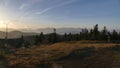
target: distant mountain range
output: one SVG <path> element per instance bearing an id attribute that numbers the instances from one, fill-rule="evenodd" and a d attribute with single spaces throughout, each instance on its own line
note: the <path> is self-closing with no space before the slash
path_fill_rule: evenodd
<path id="1" fill-rule="evenodd" d="M 8 38 L 18 38 L 22 36 L 22 35 L 25 36 L 29 36 L 41 34 L 39 33 L 42 32 L 45 34 L 52 33 L 53 32 L 53 28 L 41 28 L 43 29 L 38 29 L 34 30 L 30 29 L 23 29 L 17 30 L 13 29 L 9 29 L 8 36 Z M 79 33 L 81 30 L 81 28 L 57 28 L 56 31 L 58 34 L 71 33 L 69 32 L 74 33 Z M 6 34 L 5 29 L 1 28 L 3 29 L 0 29 L 0 38 L 5 38 Z"/>
<path id="2" fill-rule="evenodd" d="M 81 28 L 57 28 L 56 31 L 58 34 L 63 34 L 72 32 L 70 33 L 79 33 L 81 30 Z M 53 28 L 45 28 L 43 29 L 37 29 L 36 32 L 42 32 L 46 34 L 48 33 L 52 33 L 53 32 Z"/>
<path id="3" fill-rule="evenodd" d="M 22 35 L 27 36 L 37 35 L 41 33 L 42 31 L 44 34 L 53 33 L 53 28 L 47 28 L 33 29 L 18 29 L 20 30 L 14 29 L 10 29 L 9 27 L 8 32 L 8 38 L 18 38 L 22 36 Z M 67 33 L 67 34 L 71 32 L 71 33 L 75 34 L 73 33 L 80 33 L 82 28 L 57 28 L 56 30 L 57 34 L 62 34 L 62 35 L 66 33 Z M 7 29 L 1 28 L 0 29 L 0 38 L 5 38 L 6 35 L 5 30 Z M 120 32 L 120 30 L 118 29 L 115 31 Z M 111 31 L 113 30 L 108 30 Z M 89 29 L 88 28 L 88 30 L 89 30 Z"/>
<path id="4" fill-rule="evenodd" d="M 12 32 L 8 32 L 8 38 L 19 38 L 23 35 L 24 36 L 28 36 L 37 35 L 39 33 L 35 33 L 31 32 L 32 33 L 28 32 L 30 33 L 26 32 L 16 31 L 10 31 Z M 0 31 L 0 38 L 3 38 L 1 39 L 5 38 L 6 34 L 6 32 Z"/>

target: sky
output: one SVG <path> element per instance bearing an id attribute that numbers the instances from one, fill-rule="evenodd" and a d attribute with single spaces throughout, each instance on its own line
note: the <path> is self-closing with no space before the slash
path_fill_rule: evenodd
<path id="1" fill-rule="evenodd" d="M 7 24 L 9 28 L 19 29 L 24 28 L 29 28 L 33 29 L 42 28 L 52 27 L 57 28 L 67 27 L 80 28 L 92 28 L 95 24 L 99 24 L 100 28 L 102 29 L 103 26 L 107 26 L 110 29 L 120 29 L 120 0 L 0 0 L 0 28 L 5 28 L 6 24 Z"/>

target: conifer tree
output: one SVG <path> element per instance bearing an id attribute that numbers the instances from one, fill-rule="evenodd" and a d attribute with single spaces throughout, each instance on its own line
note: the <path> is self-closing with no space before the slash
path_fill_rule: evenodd
<path id="1" fill-rule="evenodd" d="M 75 37 L 75 41 L 79 41 L 80 39 L 79 34 L 75 34 L 74 39 Z"/>
<path id="2" fill-rule="evenodd" d="M 68 41 L 72 41 L 73 39 L 72 38 L 72 34 L 71 31 L 68 35 Z"/>
<path id="3" fill-rule="evenodd" d="M 116 30 L 113 30 L 112 35 L 112 40 L 119 40 L 119 38 L 118 34 Z"/>
<path id="4" fill-rule="evenodd" d="M 49 35 L 48 39 L 49 43 L 54 43 L 58 42 L 58 38 L 55 27 L 53 30 L 53 33 L 49 34 Z"/>
<path id="5" fill-rule="evenodd" d="M 19 46 L 14 46 L 17 48 L 24 47 L 25 42 L 24 37 L 22 34 L 19 42 Z"/>
<path id="6" fill-rule="evenodd" d="M 35 40 L 35 44 L 39 44 L 43 42 L 44 38 L 44 35 L 42 31 L 40 34 L 41 35 L 36 35 Z"/>
<path id="7" fill-rule="evenodd" d="M 98 25 L 97 23 L 94 27 L 93 32 L 93 36 L 94 40 L 99 40 L 99 34 Z"/>
<path id="8" fill-rule="evenodd" d="M 68 41 L 67 37 L 67 33 L 65 33 L 64 36 L 64 41 Z"/>
<path id="9" fill-rule="evenodd" d="M 44 39 L 44 35 L 43 32 L 41 32 L 39 38 L 39 42 L 42 43 Z"/>
<path id="10" fill-rule="evenodd" d="M 106 26 L 104 26 L 104 28 L 101 33 L 101 40 L 108 40 L 108 32 L 106 28 Z"/>
<path id="11" fill-rule="evenodd" d="M 54 43 L 58 42 L 58 38 L 55 27 L 53 30 L 54 30 L 53 35 L 53 43 Z"/>
<path id="12" fill-rule="evenodd" d="M 89 35 L 89 40 L 93 40 L 93 29 L 91 29 Z"/>

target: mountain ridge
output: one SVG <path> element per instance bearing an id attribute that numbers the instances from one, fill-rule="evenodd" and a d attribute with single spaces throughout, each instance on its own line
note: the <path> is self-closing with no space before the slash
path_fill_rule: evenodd
<path id="1" fill-rule="evenodd" d="M 22 36 L 22 35 L 25 36 L 37 35 L 41 33 L 42 32 L 45 34 L 53 33 L 53 28 L 43 28 L 41 29 L 29 30 L 25 29 L 19 30 L 12 29 L 8 29 L 8 38 L 18 38 Z M 81 30 L 81 28 L 56 28 L 57 35 L 58 34 L 62 34 L 62 35 L 66 33 L 67 33 L 67 34 L 71 32 L 72 33 L 79 33 Z M 6 32 L 1 30 L 0 31 L 0 38 L 5 38 L 6 34 Z M 4 28 L 4 30 L 5 30 L 5 29 Z"/>

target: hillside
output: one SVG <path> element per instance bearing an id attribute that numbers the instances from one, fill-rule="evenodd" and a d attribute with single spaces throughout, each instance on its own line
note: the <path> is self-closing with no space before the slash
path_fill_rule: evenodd
<path id="1" fill-rule="evenodd" d="M 49 66 L 49 64 L 53 66 L 62 66 L 64 68 L 81 68 L 79 67 L 86 68 L 84 67 L 91 68 L 112 68 L 112 66 L 111 65 L 119 67 L 120 59 L 120 49 L 119 44 L 110 43 L 92 42 L 86 41 L 88 42 L 82 41 L 84 42 L 68 42 L 58 43 L 50 45 L 36 46 L 26 49 L 22 48 L 17 50 L 16 51 L 15 53 L 11 54 L 8 55 L 8 61 L 10 62 L 10 66 L 13 68 L 19 65 L 19 68 L 23 67 L 28 68 L 38 68 L 42 65 Z M 45 68 L 50 68 L 48 67 L 47 67 Z M 97 65 L 92 65 L 95 64 Z M 90 66 L 91 65 L 93 66 Z"/>
<path id="2" fill-rule="evenodd" d="M 38 35 L 39 33 L 26 32 L 16 31 L 10 31 L 12 32 L 8 32 L 8 38 L 13 38 L 11 39 L 15 38 L 19 38 L 23 35 L 24 36 L 29 36 Z M 1 31 L 0 32 L 0 39 L 1 39 L 5 38 L 6 34 L 5 32 Z"/>

